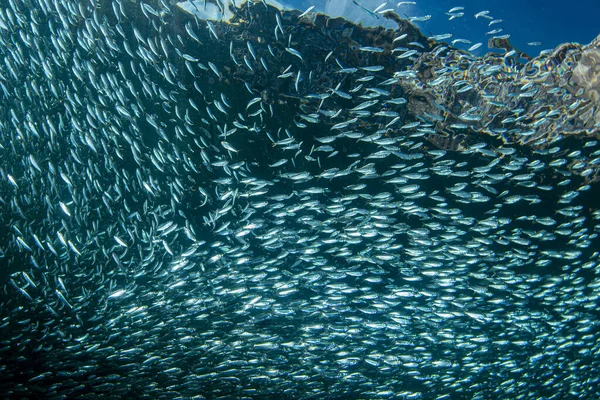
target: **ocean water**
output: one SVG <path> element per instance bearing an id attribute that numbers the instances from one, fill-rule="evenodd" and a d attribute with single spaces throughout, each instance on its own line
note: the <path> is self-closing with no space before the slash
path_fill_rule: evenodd
<path id="1" fill-rule="evenodd" d="M 530 52 L 533 56 L 538 55 L 541 50 L 554 48 L 558 45 L 567 42 L 588 43 L 597 36 L 596 18 L 599 7 L 597 3 L 591 0 L 581 1 L 571 4 L 538 0 L 525 2 L 519 1 L 486 2 L 474 1 L 470 2 L 436 1 L 420 1 L 398 7 L 399 2 L 389 1 L 384 8 L 392 8 L 397 10 L 401 16 L 405 13 L 410 16 L 433 15 L 429 22 L 416 23 L 428 34 L 452 33 L 457 37 L 462 37 L 473 40 L 479 37 L 485 37 L 485 33 L 491 30 L 488 25 L 490 21 L 486 19 L 475 20 L 474 14 L 487 9 L 495 19 L 503 19 L 502 23 L 495 27 L 501 26 L 511 37 L 513 44 L 523 51 Z M 314 5 L 317 10 L 326 12 L 330 15 L 343 16 L 353 21 L 367 25 L 380 25 L 382 21 L 369 15 L 354 4 L 351 0 L 329 1 L 292 1 L 280 1 L 281 6 L 303 10 Z M 455 7 L 464 7 L 464 17 L 449 21 L 446 12 Z M 365 0 L 359 3 L 372 10 L 385 2 L 378 0 Z M 540 46 L 528 46 L 527 42 L 542 42 Z"/>
<path id="2" fill-rule="evenodd" d="M 569 18 L 574 9 L 533 3 L 496 6 L 416 2 L 378 14 L 379 2 L 214 2 L 12 0 L 0 4 L 0 398 L 17 399 L 594 399 L 599 397 L 600 203 L 600 43 L 591 21 L 593 6 L 578 4 L 579 19 Z"/>

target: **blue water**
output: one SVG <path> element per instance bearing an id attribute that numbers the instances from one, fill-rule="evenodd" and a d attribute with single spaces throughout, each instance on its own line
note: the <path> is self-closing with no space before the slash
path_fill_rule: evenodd
<path id="1" fill-rule="evenodd" d="M 598 21 L 600 14 L 600 3 L 596 0 L 583 0 L 571 2 L 542 0 L 507 0 L 495 2 L 471 0 L 467 1 L 443 0 L 417 0 L 415 5 L 396 7 L 399 1 L 388 1 L 386 8 L 395 8 L 400 15 L 416 16 L 431 15 L 430 21 L 415 23 L 427 34 L 435 35 L 446 33 L 453 33 L 453 39 L 462 38 L 470 40 L 474 43 L 481 42 L 486 43 L 489 36 L 485 33 L 497 28 L 504 28 L 503 34 L 511 34 L 510 42 L 519 49 L 533 56 L 538 55 L 541 50 L 554 48 L 559 44 L 567 42 L 590 43 L 600 32 L 600 25 Z M 359 8 L 350 0 L 279 0 L 283 4 L 303 10 L 314 4 L 319 11 L 345 16 L 350 19 L 370 25 L 382 24 L 383 19 L 376 19 Z M 464 6 L 464 17 L 449 21 L 446 13 L 450 8 Z M 489 16 L 505 22 L 488 26 L 490 20 L 482 18 L 475 19 L 474 14 L 484 10 L 490 10 Z M 372 10 L 378 7 L 384 0 L 356 0 L 364 6 Z M 542 42 L 541 46 L 528 46 L 527 42 Z M 481 51 L 485 51 L 486 46 L 482 46 Z"/>
<path id="2" fill-rule="evenodd" d="M 459 2 L 452 0 L 438 0 L 436 1 L 418 1 L 416 6 L 421 6 L 432 15 L 431 23 L 436 29 L 453 28 L 455 35 L 463 34 L 468 38 L 487 38 L 484 33 L 498 26 L 504 28 L 504 33 L 511 35 L 511 43 L 521 50 L 528 51 L 533 55 L 537 55 L 535 50 L 551 49 L 562 43 L 569 42 L 590 43 L 600 32 L 600 25 L 597 20 L 600 15 L 600 1 L 585 0 L 572 2 L 540 0 L 506 0 L 499 2 L 486 2 L 471 0 L 467 2 Z M 465 16 L 458 20 L 449 21 L 438 14 L 444 12 L 455 6 L 465 6 Z M 480 18 L 476 20 L 472 15 L 483 10 L 490 10 L 490 15 L 497 19 L 502 19 L 504 23 L 488 26 L 489 20 Z M 542 41 L 542 46 L 533 48 L 525 43 Z"/>

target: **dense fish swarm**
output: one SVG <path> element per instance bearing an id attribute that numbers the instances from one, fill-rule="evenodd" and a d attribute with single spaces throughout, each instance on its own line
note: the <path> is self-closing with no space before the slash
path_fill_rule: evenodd
<path id="1" fill-rule="evenodd" d="M 397 22 L 399 29 L 367 28 L 320 14 L 278 10 L 261 2 L 237 5 L 229 22 L 203 20 L 163 1 L 7 0 L 0 5 L 0 253 L 0 398 L 98 399 L 103 398 L 191 399 L 195 398 L 530 399 L 599 398 L 600 376 L 599 149 L 600 44 L 566 45 L 532 60 L 501 41 L 502 50 L 479 58 L 442 42 L 448 35 L 429 38 L 388 10 L 384 16 Z M 464 13 L 456 6 L 450 17 Z"/>

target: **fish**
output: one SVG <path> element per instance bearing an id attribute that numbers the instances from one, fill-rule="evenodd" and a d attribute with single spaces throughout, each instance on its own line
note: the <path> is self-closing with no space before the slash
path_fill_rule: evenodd
<path id="1" fill-rule="evenodd" d="M 280 9 L 269 1 L 141 2 L 105 2 L 9 0 L 0 9 L 0 221 L 0 328 L 0 389 L 7 396 L 27 398 L 404 398 L 596 398 L 597 377 L 600 221 L 597 198 L 600 173 L 600 127 L 593 111 L 599 107 L 591 79 L 599 55 L 598 39 L 587 45 L 572 43 L 532 57 L 498 36 L 487 43 L 505 52 L 485 50 L 481 33 L 458 40 L 439 29 L 425 35 L 409 21 L 435 23 L 463 17 L 467 7 L 459 5 L 417 17 L 401 16 L 388 3 L 347 2 L 356 13 L 396 26 L 369 27 L 327 14 L 328 8 Z M 486 20 L 495 29 L 501 25 L 489 10 L 460 21 Z M 397 7 L 409 11 L 416 2 L 399 2 Z M 524 386 L 521 376 L 538 383 Z"/>
<path id="2" fill-rule="evenodd" d="M 309 7 L 303 12 L 298 16 L 298 19 L 300 19 L 305 16 L 309 14 L 309 13 L 316 7 L 313 5 Z"/>
<path id="3" fill-rule="evenodd" d="M 476 19 L 482 17 L 480 18 L 484 18 L 492 20 L 494 19 L 490 16 L 489 15 L 490 11 L 488 10 L 483 10 L 485 11 L 481 11 L 475 14 L 474 16 Z"/>
<path id="4" fill-rule="evenodd" d="M 289 53 L 297 57 L 301 60 L 303 60 L 302 56 L 298 50 L 288 47 L 286 47 L 285 50 Z"/>
<path id="5" fill-rule="evenodd" d="M 418 53 L 418 50 L 414 49 L 405 52 L 396 58 L 401 59 L 410 57 Z"/>
<path id="6" fill-rule="evenodd" d="M 468 48 L 468 52 L 469 51 L 471 52 L 476 50 L 482 46 L 482 43 L 480 42 L 478 43 L 477 43 Z"/>
<path id="7" fill-rule="evenodd" d="M 190 37 L 200 44 L 202 44 L 202 43 L 195 32 L 194 31 L 189 22 L 188 21 L 185 25 L 186 32 L 187 32 Z"/>
<path id="8" fill-rule="evenodd" d="M 249 50 L 254 60 L 256 61 L 257 59 L 256 53 L 250 41 L 247 41 L 246 43 Z"/>
<path id="9" fill-rule="evenodd" d="M 206 22 L 207 26 L 207 28 L 213 37 L 217 40 L 219 40 L 219 37 L 216 31 L 214 26 L 211 21 L 207 20 Z"/>
<path id="10" fill-rule="evenodd" d="M 377 19 L 381 18 L 374 12 L 368 9 L 359 3 L 355 0 L 353 0 L 353 3 L 369 15 Z"/>

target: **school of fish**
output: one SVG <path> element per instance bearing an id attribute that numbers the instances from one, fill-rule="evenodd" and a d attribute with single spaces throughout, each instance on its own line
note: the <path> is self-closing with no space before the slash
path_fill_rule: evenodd
<path id="1" fill-rule="evenodd" d="M 398 29 L 367 28 L 311 11 L 281 11 L 263 1 L 211 1 L 193 7 L 214 7 L 234 13 L 230 21 L 202 19 L 168 0 L 1 0 L 0 17 L 0 397 L 26 399 L 272 399 L 591 399 L 600 397 L 600 166 L 600 71 L 600 39 L 587 46 L 570 44 L 532 59 L 512 48 L 488 11 L 474 10 L 471 15 L 491 21 L 490 43 L 504 49 L 478 58 L 469 53 L 483 45 L 444 34 L 426 38 L 410 23 L 427 17 L 399 18 L 392 3 L 369 9 L 358 0 L 353 3 L 370 15 L 398 22 Z M 471 11 L 454 6 L 444 18 L 465 18 Z"/>

